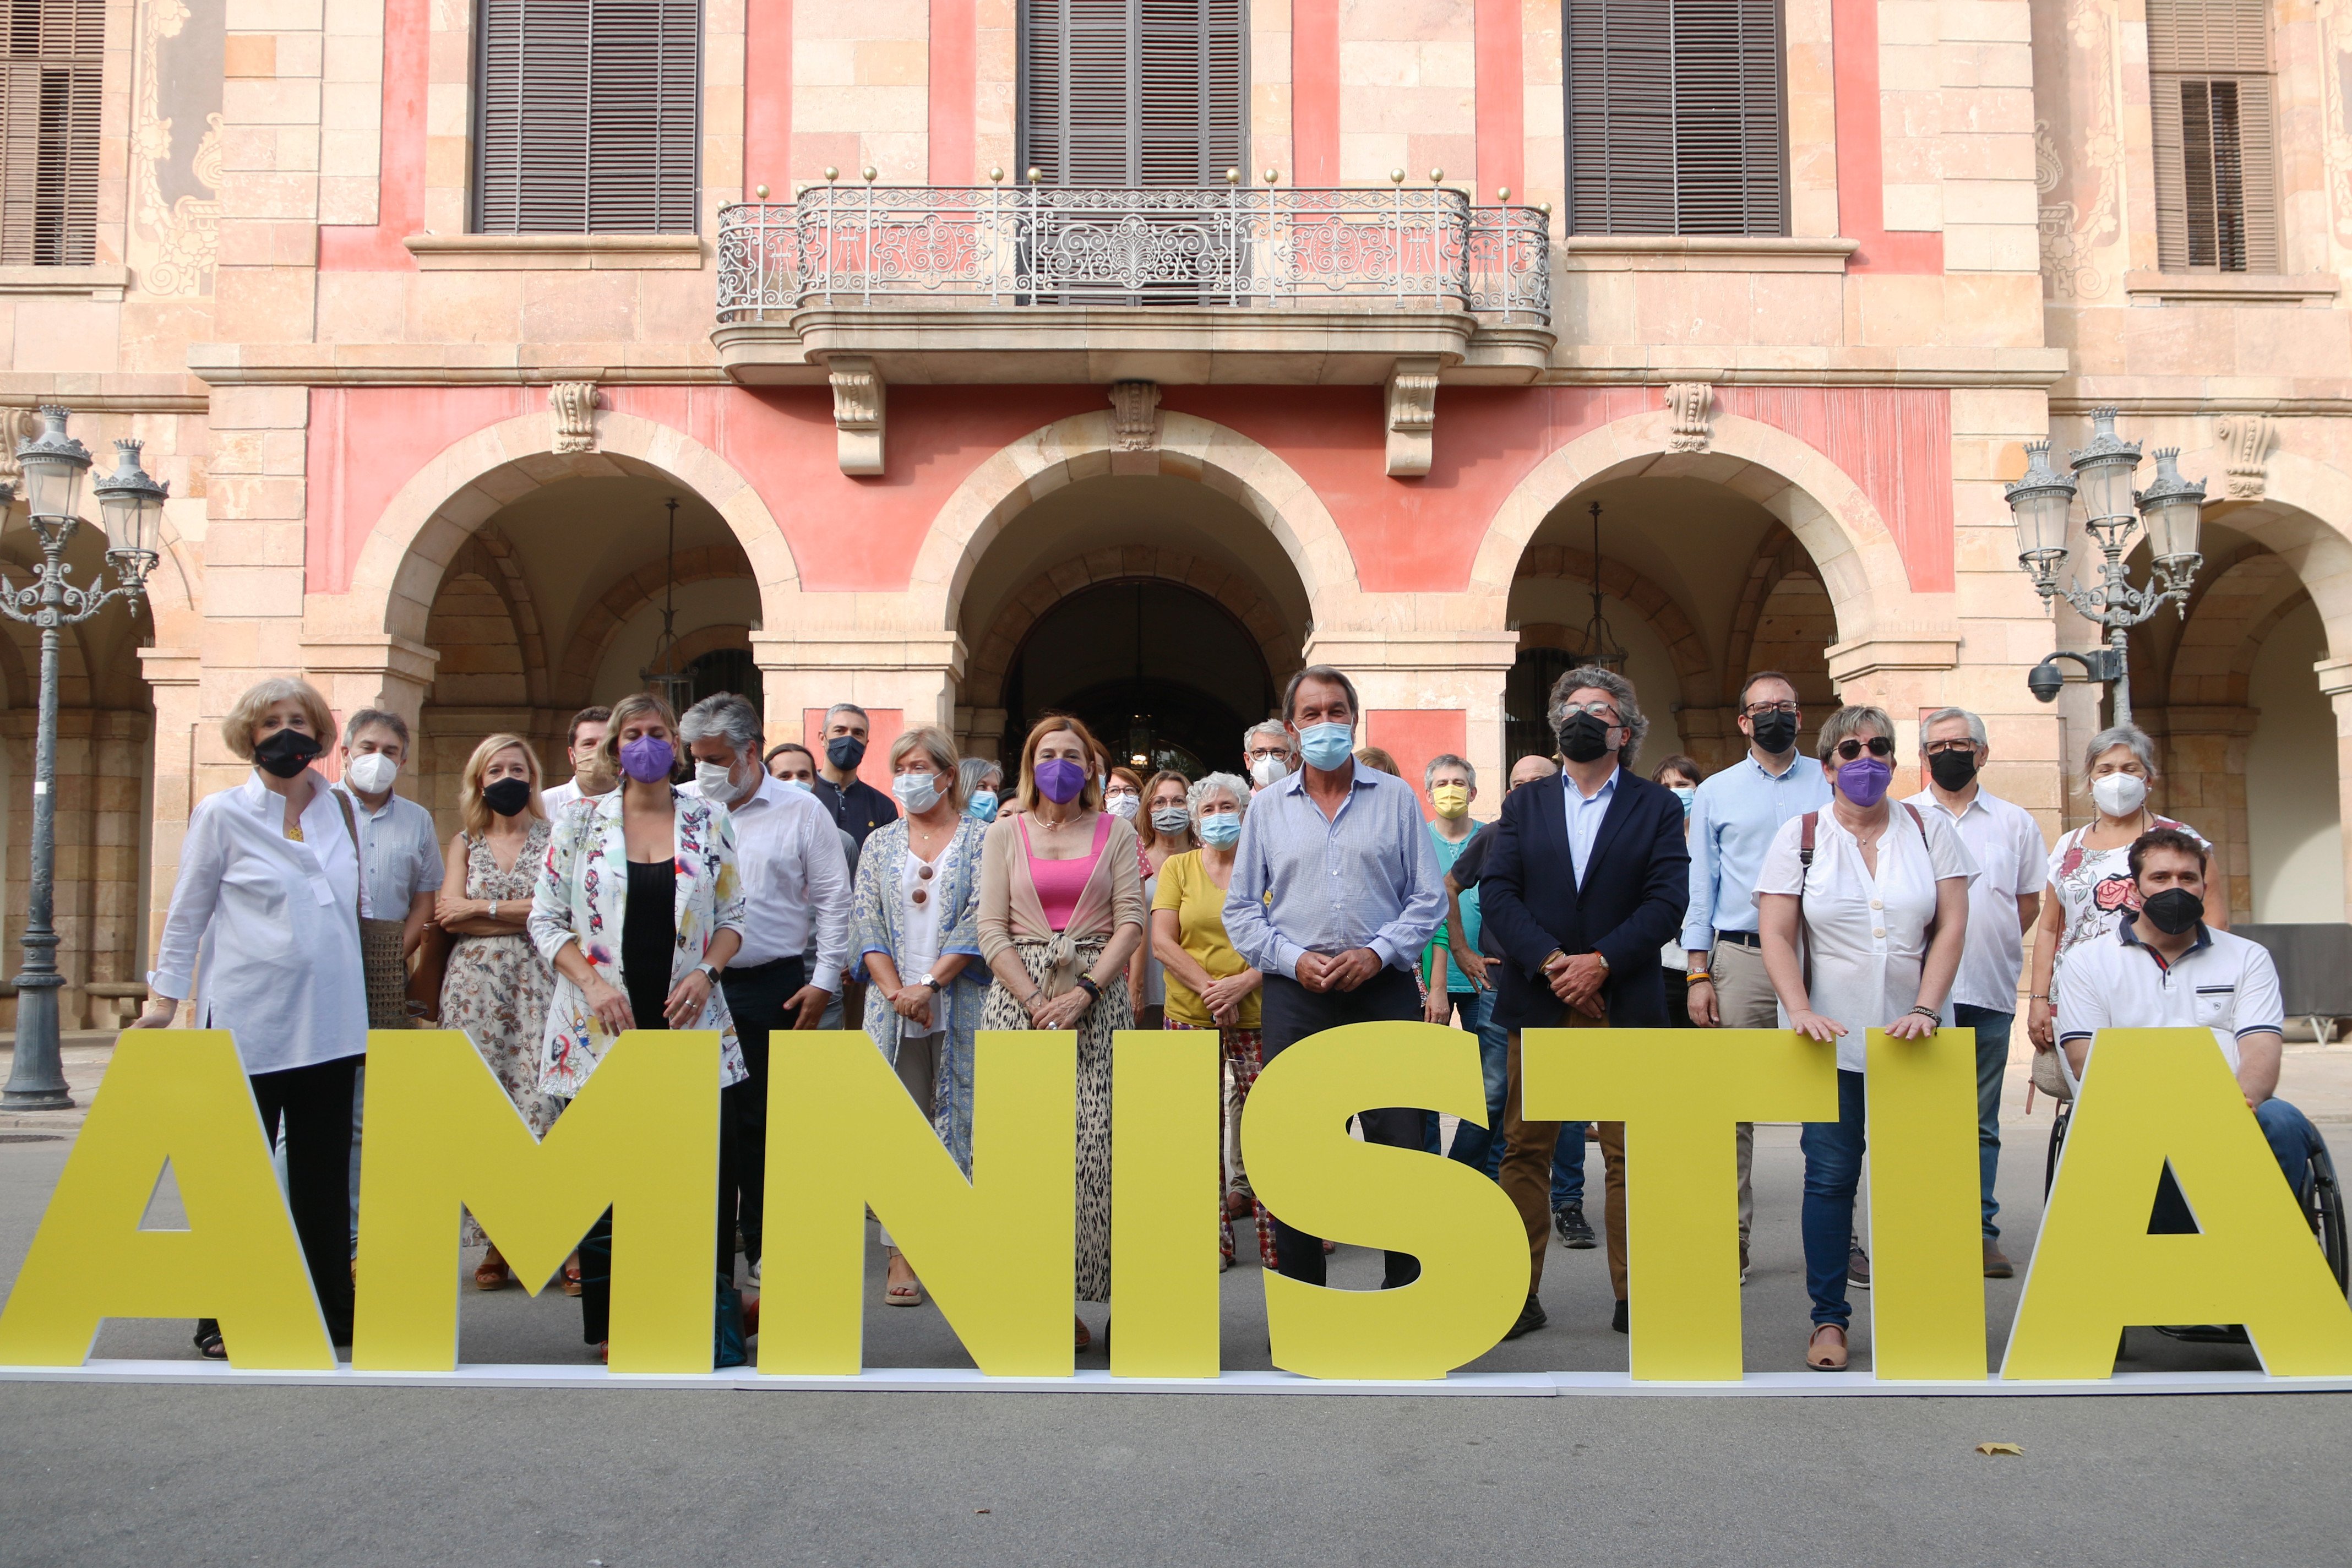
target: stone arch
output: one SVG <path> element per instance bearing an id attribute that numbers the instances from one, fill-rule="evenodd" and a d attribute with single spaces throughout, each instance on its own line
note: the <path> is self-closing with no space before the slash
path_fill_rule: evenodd
<path id="1" fill-rule="evenodd" d="M 2284 562 L 2312 597 L 2327 629 L 2331 658 L 2352 658 L 2352 476 L 2327 464 L 2284 450 L 2268 456 L 2263 495 L 2260 500 L 2220 502 L 2208 515 L 2251 537 Z M 2178 466 L 2187 477 L 2207 476 L 2210 494 L 2226 494 L 2227 453 L 2217 445 L 2184 454 Z"/>
<path id="2" fill-rule="evenodd" d="M 673 571 L 654 567 L 633 572 L 614 584 L 588 608 L 567 645 L 554 684 L 557 706 L 576 708 L 591 701 L 594 678 L 613 643 L 630 619 L 649 606 L 659 604 L 668 584 L 683 585 L 718 579 L 741 579 L 744 568 L 740 555 L 721 546 L 704 546 L 678 552 Z M 722 646 L 750 647 L 748 628 L 740 628 L 745 640 Z M 699 647 L 691 658 L 709 649 Z"/>
<path id="3" fill-rule="evenodd" d="M 1566 444 L 1535 465 L 1496 510 L 1472 567 L 1470 593 L 1503 601 L 1536 532 L 1560 504 L 1580 490 L 1604 480 L 1640 477 L 1692 478 L 1717 483 L 1748 496 L 1780 519 L 1811 560 L 1836 606 L 1841 641 L 1851 642 L 1868 634 L 1882 617 L 1900 623 L 1903 606 L 1916 601 L 1899 547 L 1877 510 L 1859 483 L 1812 446 L 1773 426 L 1721 411 L 1710 422 L 1710 450 L 1697 455 L 1670 451 L 1672 415 L 1660 409 L 1623 417 Z"/>
<path id="4" fill-rule="evenodd" d="M 1123 581 L 1160 580 L 1192 588 L 1216 602 L 1239 622 L 1256 644 L 1278 683 L 1300 665 L 1300 647 L 1277 606 L 1246 575 L 1176 548 L 1130 546 L 1097 549 L 1039 577 L 1000 611 L 988 635 L 971 653 L 965 679 L 965 702 L 979 709 L 1003 706 L 1005 679 L 1024 638 L 1038 621 L 1062 601 L 1089 588 Z"/>
<path id="5" fill-rule="evenodd" d="M 1600 564 L 1601 591 L 1642 615 L 1666 645 L 1684 703 L 1703 706 L 1712 701 L 1706 684 L 1709 663 L 1706 644 L 1679 601 L 1663 586 L 1628 566 L 1604 556 Z M 1521 557 L 1514 578 L 1553 578 L 1582 584 L 1593 582 L 1594 563 L 1591 552 L 1566 545 L 1540 545 L 1528 548 Z M 1520 645 L 1550 647 L 1571 652 L 1583 652 L 1583 639 L 1570 628 L 1553 629 L 1549 622 L 1521 626 Z"/>
<path id="6" fill-rule="evenodd" d="M 2244 706 L 2249 700 L 2249 680 L 2263 637 L 2290 610 L 2310 596 L 2286 560 L 2261 546 L 2251 546 L 2221 565 L 2209 580 L 2201 575 L 2173 650 L 2170 667 L 2161 685 L 2168 706 Z"/>
<path id="7" fill-rule="evenodd" d="M 532 708 L 544 708 L 550 703 L 546 639 L 536 605 L 511 543 L 491 524 L 485 524 L 448 562 L 444 569 L 443 586 L 467 574 L 488 584 L 512 629 L 520 661 L 523 701 Z M 436 592 L 434 615 L 442 614 L 444 592 Z M 449 673 L 445 667 L 436 666 L 436 676 Z"/>
<path id="8" fill-rule="evenodd" d="M 1176 411 L 1159 414 L 1159 444 L 1150 451 L 1121 450 L 1109 412 L 1067 416 L 1006 445 L 977 466 L 942 506 L 920 546 L 908 587 L 925 627 L 955 632 L 964 593 L 976 564 L 1007 525 L 1032 502 L 1072 481 L 1108 474 L 1158 474 L 1194 479 L 1236 502 L 1263 523 L 1289 557 L 1319 626 L 1353 624 L 1362 595 L 1352 553 L 1322 500 L 1300 475 L 1271 449 L 1233 429 Z"/>
<path id="9" fill-rule="evenodd" d="M 1738 691 L 1754 662 L 1751 657 L 1767 605 L 1779 586 L 1792 575 L 1819 579 L 1820 574 L 1801 542 L 1783 525 L 1769 531 L 1752 556 L 1733 616 L 1719 689 L 1712 700 L 1728 705 L 1737 703 Z"/>
<path id="10" fill-rule="evenodd" d="M 596 451 L 556 453 L 554 416 L 544 411 L 504 420 L 462 437 L 424 463 L 399 489 L 369 532 L 346 594 L 311 595 L 306 609 L 306 637 L 359 634 L 419 640 L 441 575 L 458 551 L 499 509 L 544 485 L 568 479 L 626 474 L 661 479 L 693 489 L 724 519 L 749 560 L 768 625 L 788 624 L 800 583 L 789 543 L 763 500 L 745 477 L 713 450 L 675 427 L 600 407 L 593 415 Z M 347 616 L 363 616 L 373 625 L 352 626 Z M 314 625 L 331 616 L 338 625 Z"/>

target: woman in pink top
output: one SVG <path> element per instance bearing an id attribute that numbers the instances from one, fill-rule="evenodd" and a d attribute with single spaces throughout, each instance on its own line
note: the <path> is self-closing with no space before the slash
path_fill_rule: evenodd
<path id="1" fill-rule="evenodd" d="M 1076 719 L 1055 716 L 1040 721 L 1029 732 L 1019 763 L 1018 811 L 992 824 L 983 844 L 978 925 L 981 951 L 995 978 L 983 1004 L 982 1030 L 1046 1029 L 1077 1031 L 1076 1279 L 1077 1299 L 1108 1303 L 1110 1290 L 1110 1116 L 1113 1033 L 1134 1026 L 1125 967 L 1142 938 L 1144 915 L 1136 834 L 1131 825 L 1101 810 L 1100 787 L 1090 761 L 1099 747 Z M 1082 1317 L 1075 1327 L 1077 1349 L 1087 1349 L 1091 1337 Z"/>

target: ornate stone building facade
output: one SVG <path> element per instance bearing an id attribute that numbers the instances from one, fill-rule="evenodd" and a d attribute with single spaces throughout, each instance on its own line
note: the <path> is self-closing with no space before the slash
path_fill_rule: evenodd
<path id="1" fill-rule="evenodd" d="M 2204 568 L 2189 605 L 2135 635 L 2134 698 L 2171 763 L 2161 800 L 2225 845 L 2234 907 L 2250 919 L 2341 920 L 2340 752 L 2352 720 L 2352 4 L 2178 5 L 2108 0 L 1203 0 L 1171 8 L 1062 0 L 57 0 L 37 10 L 96 19 L 78 61 L 95 105 L 87 258 L 0 264 L 0 406 L 66 402 L 85 442 L 136 435 L 173 493 L 150 613 L 68 639 L 59 859 L 68 1020 L 99 1021 L 141 970 L 192 801 L 238 778 L 216 721 L 251 679 L 303 671 L 343 710 L 383 704 L 412 717 L 421 750 L 402 787 L 447 813 L 457 763 L 488 729 L 522 730 L 556 763 L 570 712 L 639 687 L 660 657 L 701 689 L 757 689 L 776 739 L 844 699 L 872 710 L 878 736 L 938 721 L 985 754 L 1055 706 L 1088 714 L 1120 749 L 1219 766 L 1303 660 L 1354 671 L 1376 741 L 1408 763 L 1461 750 L 1491 783 L 1537 736 L 1532 694 L 1591 643 L 1595 599 L 1656 720 L 1649 752 L 1728 760 L 1742 673 L 1787 669 L 1818 717 L 1834 699 L 1885 703 L 1906 727 L 1946 701 L 1988 715 L 1997 788 L 2060 825 L 2085 809 L 2059 770 L 2099 721 L 2092 688 L 2038 705 L 2021 678 L 2050 648 L 2095 640 L 2021 574 L 2002 490 L 2035 438 L 2080 445 L 2096 404 L 2209 485 Z M 33 645 L 3 637 L 9 941 L 21 916 Z M 1662 27 L 1705 72 L 1640 46 Z M 2197 51 L 2164 28 L 2211 13 Z"/>

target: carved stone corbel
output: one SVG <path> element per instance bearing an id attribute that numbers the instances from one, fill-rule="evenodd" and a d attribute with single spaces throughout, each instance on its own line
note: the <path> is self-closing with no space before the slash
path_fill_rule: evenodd
<path id="1" fill-rule="evenodd" d="M 2249 413 L 2226 416 L 2219 421 L 2218 431 L 2226 454 L 2228 497 L 2232 500 L 2263 500 L 2266 492 L 2266 459 L 2273 444 L 2274 423 L 2268 416 Z"/>
<path id="2" fill-rule="evenodd" d="M 1714 389 L 1706 383 L 1671 384 L 1665 391 L 1665 405 L 1673 418 L 1667 450 L 1674 452 L 1704 453 L 1709 449 L 1711 436 L 1709 422 Z"/>
<path id="3" fill-rule="evenodd" d="M 1386 473 L 1391 477 L 1424 476 L 1432 470 L 1433 451 L 1434 408 L 1439 384 L 1439 361 L 1433 356 L 1402 356 L 1395 361 L 1386 386 Z"/>
<path id="4" fill-rule="evenodd" d="M 1114 383 L 1109 389 L 1109 400 L 1114 411 L 1114 445 L 1116 450 L 1133 452 L 1154 450 L 1159 445 L 1159 423 L 1156 411 L 1161 397 L 1158 384 L 1145 380 L 1129 380 Z"/>
<path id="5" fill-rule="evenodd" d="M 864 356 L 834 356 L 827 363 L 828 379 L 833 393 L 837 437 L 837 464 L 843 473 L 854 476 L 879 476 L 885 472 L 886 384 L 871 358 Z"/>
<path id="6" fill-rule="evenodd" d="M 549 405 L 555 419 L 554 452 L 561 454 L 595 451 L 593 417 L 596 397 L 595 384 L 583 382 L 555 383 L 549 388 Z"/>
<path id="7" fill-rule="evenodd" d="M 35 409 L 27 407 L 0 408 L 0 481 L 14 482 L 21 479 L 21 468 L 16 457 L 18 442 L 37 437 L 42 427 L 40 417 Z"/>

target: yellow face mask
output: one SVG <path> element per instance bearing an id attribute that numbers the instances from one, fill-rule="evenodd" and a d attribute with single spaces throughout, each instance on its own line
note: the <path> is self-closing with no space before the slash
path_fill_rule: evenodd
<path id="1" fill-rule="evenodd" d="M 1442 816 L 1450 819 L 1458 818 L 1465 815 L 1468 808 L 1470 792 L 1466 786 L 1456 784 L 1437 785 L 1429 792 L 1436 812 Z"/>

